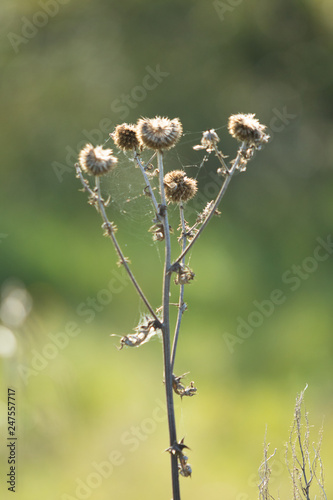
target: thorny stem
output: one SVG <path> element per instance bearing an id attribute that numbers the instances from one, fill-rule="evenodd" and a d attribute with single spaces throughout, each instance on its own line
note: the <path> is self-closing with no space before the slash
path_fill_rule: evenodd
<path id="1" fill-rule="evenodd" d="M 105 209 L 104 203 L 101 196 L 100 185 L 100 181 L 98 176 L 96 176 L 96 187 L 97 193 L 90 188 L 88 182 L 84 178 L 82 174 L 81 170 L 78 164 L 75 165 L 78 178 L 79 177 L 84 188 L 94 199 L 97 199 L 99 211 L 101 215 L 106 226 L 106 230 L 112 241 L 122 264 L 124 267 L 137 292 L 142 300 L 146 306 L 148 310 L 155 320 L 159 322 L 159 320 L 156 314 L 143 292 L 136 280 L 132 272 L 129 267 L 125 257 L 120 247 L 111 224 L 106 214 Z"/>
<path id="2" fill-rule="evenodd" d="M 219 192 L 211 209 L 208 215 L 199 230 L 190 242 L 182 252 L 176 260 L 175 263 L 179 263 L 192 247 L 203 231 L 214 214 L 220 203 L 227 189 L 232 177 L 236 170 L 239 164 L 242 157 L 243 152 L 247 149 L 247 143 L 243 142 L 238 152 L 238 154 L 231 168 L 226 170 L 226 176 L 224 181 Z"/>
<path id="3" fill-rule="evenodd" d="M 179 335 L 182 318 L 186 306 L 184 302 L 184 284 L 180 285 L 179 299 L 177 320 L 175 330 L 173 341 L 171 359 L 171 371 L 173 372 L 178 339 Z M 184 251 L 187 242 L 185 222 L 184 215 L 184 207 L 182 202 L 179 206 L 181 224 L 182 244 L 182 250 Z M 185 256 L 183 256 L 181 264 L 184 265 L 185 263 Z"/>
<path id="4" fill-rule="evenodd" d="M 151 184 L 144 167 L 136 150 L 134 150 L 134 158 L 140 169 L 143 175 L 145 181 L 148 188 L 151 199 L 155 209 L 156 213 L 158 212 L 158 204 L 152 188 Z"/>
<path id="5" fill-rule="evenodd" d="M 159 172 L 161 201 L 160 214 L 164 226 L 165 242 L 165 260 L 163 284 L 163 296 L 162 300 L 163 312 L 163 326 L 162 330 L 163 342 L 164 368 L 164 376 L 166 395 L 169 431 L 170 447 L 177 443 L 172 383 L 172 372 L 170 360 L 170 320 L 169 316 L 170 296 L 170 291 L 171 273 L 168 272 L 171 264 L 171 247 L 170 234 L 164 186 L 163 157 L 162 151 L 157 151 L 157 160 Z M 173 500 L 180 500 L 179 476 L 178 471 L 178 462 L 176 454 L 170 454 L 171 460 L 172 487 L 173 491 Z"/>

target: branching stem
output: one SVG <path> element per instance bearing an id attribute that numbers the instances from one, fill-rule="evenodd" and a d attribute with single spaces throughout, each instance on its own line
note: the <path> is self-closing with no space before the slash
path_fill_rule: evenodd
<path id="1" fill-rule="evenodd" d="M 231 168 L 226 171 L 226 176 L 224 181 L 219 192 L 211 209 L 208 215 L 205 220 L 196 234 L 179 256 L 174 263 L 179 263 L 192 247 L 199 237 L 205 228 L 217 209 L 227 189 L 232 177 L 236 170 L 241 160 L 243 153 L 247 147 L 246 143 L 242 143 L 237 156 Z"/>

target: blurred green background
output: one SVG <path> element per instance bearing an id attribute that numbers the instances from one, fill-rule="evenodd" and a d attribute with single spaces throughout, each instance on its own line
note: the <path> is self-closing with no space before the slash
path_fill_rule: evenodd
<path id="1" fill-rule="evenodd" d="M 189 256 L 196 280 L 186 288 L 187 311 L 184 318 L 176 365 L 177 374 L 189 371 L 198 388 L 198 396 L 177 403 L 178 434 L 189 444 L 193 478 L 180 480 L 184 499 L 256 499 L 265 428 L 272 450 L 279 448 L 272 464 L 271 494 L 282 499 L 293 497 L 284 458 L 284 444 L 288 439 L 296 395 L 308 384 L 306 403 L 313 426 L 310 442 L 315 441 L 324 417 L 323 459 L 328 499 L 333 493 L 332 467 L 333 417 L 332 254 L 329 246 L 333 216 L 332 177 L 333 41 L 333 3 L 329 0 L 175 1 L 2 0 L 1 5 L 1 194 L 0 203 L 1 307 L 1 498 L 7 498 L 6 408 L 7 386 L 17 389 L 17 499 L 34 500 L 170 498 L 168 439 L 165 415 L 161 344 L 157 338 L 139 349 L 116 351 L 117 340 L 108 335 L 131 333 L 145 310 L 118 268 L 111 243 L 103 238 L 98 215 L 87 203 L 72 169 L 78 151 L 87 142 L 104 143 L 116 124 L 155 114 L 181 118 L 185 134 L 178 146 L 166 155 L 167 169 L 183 168 L 200 182 L 200 197 L 190 205 L 189 221 L 216 193 L 215 158 L 198 168 L 205 153 L 192 150 L 208 127 L 217 129 L 223 152 L 233 158 L 238 144 L 228 135 L 226 125 L 230 113 L 253 112 L 268 127 L 272 140 L 232 182 L 221 207 L 223 216 L 214 219 Z M 141 196 L 143 186 L 138 172 L 125 154 L 117 152 L 120 166 L 103 183 L 103 192 L 111 194 L 110 218 L 117 223 L 119 239 L 137 277 L 154 307 L 159 307 L 163 246 L 153 243 L 148 232 L 153 215 L 147 200 Z M 263 317 L 257 309 L 279 288 L 284 300 Z M 245 339 L 238 336 L 239 324 L 258 321 Z M 329 243 L 320 250 L 321 261 L 313 257 L 319 238 Z M 88 313 L 88 302 L 95 301 L 97 311 Z M 175 209 L 171 209 L 172 224 L 177 227 Z M 314 483 L 312 497 L 319 494 Z"/>

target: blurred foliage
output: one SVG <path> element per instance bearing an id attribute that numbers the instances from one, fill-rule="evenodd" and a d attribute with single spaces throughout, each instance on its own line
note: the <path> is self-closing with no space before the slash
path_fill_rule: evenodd
<path id="1" fill-rule="evenodd" d="M 89 298 L 97 298 L 119 271 L 111 243 L 102 237 L 98 215 L 88 206 L 72 169 L 78 150 L 87 142 L 104 143 L 117 123 L 157 114 L 181 118 L 185 133 L 180 145 L 165 158 L 168 168 L 185 168 L 198 178 L 203 200 L 214 196 L 216 161 L 212 158 L 199 170 L 202 154 L 192 150 L 206 128 L 215 128 L 220 135 L 223 152 L 233 158 L 237 146 L 225 129 L 230 113 L 253 112 L 268 126 L 273 140 L 251 162 L 247 172 L 234 179 L 222 204 L 222 217 L 213 221 L 190 255 L 197 280 L 185 290 L 188 304 L 176 363 L 179 373 L 189 370 L 199 389 L 198 397 L 178 403 L 179 435 L 186 435 L 194 472 L 191 480 L 182 480 L 184 498 L 231 498 L 246 500 L 257 496 L 256 482 L 266 424 L 269 442 L 280 450 L 273 471 L 271 493 L 279 491 L 280 498 L 291 498 L 283 456 L 283 444 L 288 438 L 296 393 L 309 384 L 306 398 L 315 434 L 326 414 L 322 457 L 327 472 L 333 467 L 332 400 L 332 255 L 311 273 L 303 270 L 318 244 L 317 237 L 326 241 L 332 230 L 333 41 L 333 3 L 329 0 L 214 1 L 184 0 L 139 1 L 75 0 L 5 0 L 1 1 L 0 92 L 2 115 L 0 131 L 2 153 L 0 220 L 1 284 L 15 277 L 25 284 L 33 300 L 33 309 L 24 324 L 13 329 L 19 344 L 15 357 L 3 359 L 2 396 L 9 384 L 17 386 L 19 434 L 18 498 L 26 500 L 44 498 L 65 500 L 65 492 L 75 498 L 76 478 L 84 479 L 116 449 L 125 459 L 90 495 L 89 499 L 159 497 L 169 490 L 169 458 L 160 452 L 167 447 L 166 421 L 157 423 L 151 434 L 145 433 L 136 451 L 121 441 L 123 434 L 151 419 L 158 400 L 164 401 L 161 373 L 161 346 L 158 340 L 134 350 L 116 351 L 109 333 L 129 333 L 145 311 L 130 286 L 117 277 L 122 292 L 113 294 L 111 303 L 100 308 L 91 322 L 82 313 Z M 102 185 L 112 196 L 110 211 L 119 228 L 119 238 L 133 264 L 133 269 L 154 306 L 158 307 L 163 248 L 152 242 L 148 230 L 152 216 L 137 172 L 123 153 L 119 153 L 119 168 Z M 223 334 L 236 334 L 239 318 L 245 321 L 256 308 L 253 302 L 268 300 L 275 289 L 281 289 L 287 299 L 230 353 Z M 52 341 L 50 336 L 61 332 L 73 321 L 81 331 L 24 385 L 16 367 L 29 364 Z M 295 292 L 282 276 L 296 265 L 306 274 Z M 327 497 L 333 492 L 333 482 L 327 473 Z M 156 88 L 146 89 L 147 75 L 158 72 L 148 83 Z M 1 455 L 1 476 L 6 474 L 5 457 Z M 175 211 L 170 216 L 177 227 Z"/>

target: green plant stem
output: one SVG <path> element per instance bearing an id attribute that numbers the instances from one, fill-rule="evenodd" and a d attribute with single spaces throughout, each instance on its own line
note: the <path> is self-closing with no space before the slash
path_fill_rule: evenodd
<path id="1" fill-rule="evenodd" d="M 227 170 L 225 179 L 218 194 L 212 207 L 208 215 L 197 233 L 194 237 L 182 252 L 179 256 L 174 263 L 179 263 L 192 247 L 199 237 L 205 228 L 217 209 L 227 189 L 232 177 L 236 170 L 239 164 L 242 157 L 242 153 L 246 150 L 247 146 L 246 143 L 243 142 L 238 152 L 238 154 L 231 168 Z"/>
<path id="2" fill-rule="evenodd" d="M 171 243 L 165 194 L 164 183 L 163 155 L 161 151 L 157 151 L 157 160 L 159 172 L 161 201 L 160 216 L 163 222 L 165 238 L 165 259 L 163 283 L 162 301 L 163 311 L 163 326 L 162 330 L 163 342 L 164 370 L 164 378 L 166 394 L 169 432 L 170 448 L 177 442 L 175 418 L 172 383 L 172 372 L 170 360 L 170 319 L 169 315 L 170 301 L 170 293 L 171 273 L 168 272 L 171 264 Z M 173 500 L 180 500 L 180 491 L 179 482 L 178 463 L 177 456 L 171 453 L 171 470 L 172 480 Z"/>
<path id="3" fill-rule="evenodd" d="M 175 358 L 178 340 L 182 318 L 185 309 L 184 296 L 184 284 L 181 284 L 180 287 L 179 297 L 178 312 L 175 330 L 173 341 L 171 357 L 171 369 L 173 373 L 174 368 Z M 182 250 L 184 251 L 186 247 L 187 242 L 185 222 L 184 213 L 184 208 L 183 203 L 180 203 L 179 206 L 182 236 Z M 185 255 L 182 259 L 181 264 L 185 266 Z"/>

